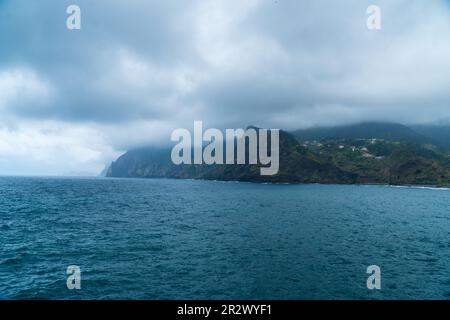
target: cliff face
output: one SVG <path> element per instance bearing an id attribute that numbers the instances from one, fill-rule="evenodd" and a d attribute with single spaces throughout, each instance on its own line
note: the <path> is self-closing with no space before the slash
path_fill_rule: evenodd
<path id="1" fill-rule="evenodd" d="M 318 141 L 308 141 L 295 137 L 289 133 L 280 130 L 280 141 L 279 172 L 272 176 L 261 176 L 260 171 L 260 165 L 176 165 L 171 162 L 171 148 L 145 148 L 127 152 L 110 165 L 106 177 L 174 178 L 186 178 L 231 181 L 296 183 L 334 183 L 341 184 L 364 183 L 375 183 L 405 185 L 419 185 L 450 186 L 450 153 L 446 150 L 429 144 L 423 144 L 423 139 L 416 143 L 400 141 L 394 136 L 392 140 L 338 137 L 325 138 Z"/>
<path id="2" fill-rule="evenodd" d="M 170 157 L 171 149 L 146 148 L 127 152 L 112 163 L 107 173 L 107 177 L 134 177 L 157 178 L 185 178 L 232 181 L 271 182 L 298 182 L 311 183 L 315 182 L 330 183 L 350 183 L 355 182 L 356 176 L 338 168 L 330 162 L 314 159 L 314 155 L 309 153 L 307 149 L 301 146 L 293 136 L 286 132 L 280 130 L 279 157 L 279 172 L 272 176 L 260 176 L 260 165 L 177 165 L 173 164 Z"/>

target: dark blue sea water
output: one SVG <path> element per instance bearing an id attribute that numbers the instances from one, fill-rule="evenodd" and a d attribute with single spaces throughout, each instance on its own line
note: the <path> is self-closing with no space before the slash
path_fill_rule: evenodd
<path id="1" fill-rule="evenodd" d="M 0 298 L 9 299 L 317 299 L 450 299 L 450 190 L 387 187 L 382 186 L 292 185 L 281 185 L 181 180 L 74 178 L 28 178 L 2 177 L 0 183 Z M 371 291 L 366 288 L 366 267 L 374 264 L 380 266 L 382 290 Z M 81 290 L 68 290 L 66 284 L 68 265 L 78 265 L 81 269 Z"/>

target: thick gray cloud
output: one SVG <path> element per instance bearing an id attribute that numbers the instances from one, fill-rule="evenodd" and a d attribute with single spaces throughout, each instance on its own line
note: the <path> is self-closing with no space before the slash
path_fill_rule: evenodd
<path id="1" fill-rule="evenodd" d="M 96 169 L 125 149 L 145 143 L 168 143 L 171 129 L 178 127 L 191 127 L 194 120 L 203 120 L 207 126 L 240 127 L 250 124 L 291 129 L 315 125 L 340 124 L 365 120 L 384 120 L 408 123 L 427 122 L 450 118 L 450 39 L 450 9 L 447 1 L 387 0 L 372 1 L 350 0 L 341 1 L 253 0 L 176 1 L 102 0 L 52 1 L 2 0 L 0 4 L 0 120 L 0 152 L 0 168 L 8 168 L 8 163 L 23 156 L 11 150 L 23 146 L 26 136 L 39 137 L 37 158 L 54 154 L 56 159 L 48 165 L 64 168 L 63 161 L 58 161 L 59 143 L 74 144 L 85 157 L 72 165 Z M 70 31 L 65 27 L 66 9 L 69 4 L 79 4 L 82 14 L 82 30 Z M 380 5 L 382 12 L 382 30 L 372 31 L 366 28 L 366 7 L 371 4 Z M 68 138 L 55 140 L 55 135 Z"/>

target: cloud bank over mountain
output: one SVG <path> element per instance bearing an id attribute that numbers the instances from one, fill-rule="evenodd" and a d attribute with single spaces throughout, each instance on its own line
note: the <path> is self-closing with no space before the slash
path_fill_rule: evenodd
<path id="1" fill-rule="evenodd" d="M 147 143 L 170 143 L 170 132 L 176 127 L 191 127 L 194 120 L 203 120 L 208 127 L 241 127 L 251 124 L 264 127 L 292 129 L 317 125 L 332 125 L 371 120 L 420 123 L 450 118 L 450 39 L 450 4 L 446 1 L 376 1 L 382 12 L 382 30 L 376 31 L 366 29 L 366 8 L 374 1 L 313 1 L 281 0 L 153 1 L 83 0 L 75 1 L 82 13 L 82 29 L 70 31 L 66 27 L 66 9 L 73 1 L 44 1 L 4 0 L 0 4 L 0 174 L 26 173 L 65 174 L 72 172 L 95 173 L 124 150 Z"/>

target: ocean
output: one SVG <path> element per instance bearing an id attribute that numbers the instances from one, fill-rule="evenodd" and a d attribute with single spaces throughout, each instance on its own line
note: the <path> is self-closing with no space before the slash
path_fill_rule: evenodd
<path id="1" fill-rule="evenodd" d="M 343 185 L 295 185 L 159 179 L 68 178 L 25 177 L 0 177 L 0 299 L 450 299 L 450 190 L 446 189 Z M 366 268 L 375 264 L 381 269 L 381 290 L 369 290 L 366 283 L 369 276 Z M 67 286 L 67 268 L 71 265 L 80 266 L 81 289 L 69 290 Z"/>

